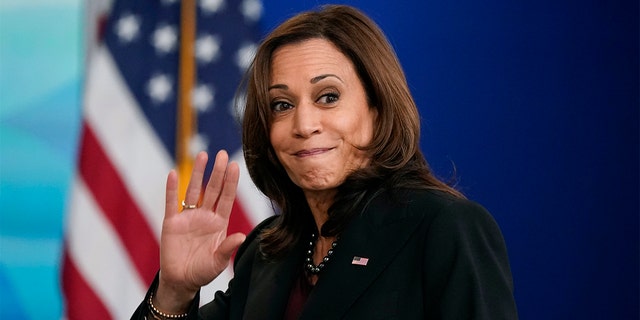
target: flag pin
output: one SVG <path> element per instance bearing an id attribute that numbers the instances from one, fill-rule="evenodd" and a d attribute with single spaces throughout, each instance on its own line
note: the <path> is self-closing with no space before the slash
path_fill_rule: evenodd
<path id="1" fill-rule="evenodd" d="M 369 260 L 369 259 L 364 257 L 354 256 L 352 260 L 352 265 L 357 265 L 366 266 Z"/>

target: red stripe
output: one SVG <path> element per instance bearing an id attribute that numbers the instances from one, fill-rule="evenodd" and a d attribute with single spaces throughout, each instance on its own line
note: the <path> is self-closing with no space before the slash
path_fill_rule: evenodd
<path id="1" fill-rule="evenodd" d="M 253 225 L 247 217 L 246 213 L 238 199 L 236 198 L 233 205 L 231 214 L 227 233 L 232 234 L 237 232 L 241 232 L 247 234 L 253 229 Z"/>
<path id="2" fill-rule="evenodd" d="M 64 251 L 62 271 L 62 284 L 65 297 L 64 306 L 67 320 L 94 319 L 99 320 L 112 318 L 108 310 L 82 276 L 78 271 L 75 265 L 69 256 L 68 247 Z"/>
<path id="3" fill-rule="evenodd" d="M 79 163 L 79 169 L 84 181 L 98 204 L 118 235 L 125 247 L 130 259 L 135 266 L 142 279 L 147 283 L 151 283 L 159 267 L 159 245 L 149 225 L 137 205 L 128 192 L 117 171 L 113 166 L 90 127 L 84 122 Z M 86 226 L 90 228 L 101 226 Z"/>
<path id="4" fill-rule="evenodd" d="M 97 43 L 101 43 L 104 39 L 107 21 L 108 18 L 106 14 L 99 14 L 98 16 L 96 26 L 97 24 L 97 32 L 96 41 Z"/>
<path id="5" fill-rule="evenodd" d="M 245 235 L 249 233 L 254 227 L 248 218 L 240 202 L 236 198 L 233 205 L 229 223 L 227 233 L 228 235 L 238 232 L 244 233 Z M 232 259 L 235 259 L 235 251 L 232 256 Z"/>

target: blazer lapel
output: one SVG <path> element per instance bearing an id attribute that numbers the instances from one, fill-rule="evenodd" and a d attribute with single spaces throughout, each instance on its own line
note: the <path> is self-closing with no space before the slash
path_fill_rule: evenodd
<path id="1" fill-rule="evenodd" d="M 375 199 L 368 207 L 362 215 L 357 216 L 345 231 L 339 241 L 330 263 L 326 266 L 308 300 L 300 319 L 339 319 L 345 314 L 357 299 L 394 258 L 397 253 L 404 245 L 423 219 L 423 215 L 410 216 L 402 206 L 392 205 L 389 199 L 383 196 Z M 357 257 L 368 259 L 365 264 L 361 258 L 359 262 L 354 261 Z"/>

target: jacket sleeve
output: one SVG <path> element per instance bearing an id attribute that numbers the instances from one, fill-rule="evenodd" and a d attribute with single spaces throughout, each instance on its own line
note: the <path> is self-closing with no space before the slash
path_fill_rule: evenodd
<path id="1" fill-rule="evenodd" d="M 424 282 L 426 295 L 425 308 L 429 319 L 517 319 L 517 312 L 513 294 L 513 285 L 505 243 L 499 228 L 492 216 L 481 206 L 473 202 L 464 200 L 452 202 L 438 213 L 430 224 L 425 246 L 426 250 L 424 258 L 425 273 Z"/>

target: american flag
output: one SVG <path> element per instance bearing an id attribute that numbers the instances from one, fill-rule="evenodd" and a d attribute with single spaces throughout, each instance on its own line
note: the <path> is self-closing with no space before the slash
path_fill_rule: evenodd
<path id="1" fill-rule="evenodd" d="M 366 266 L 368 263 L 369 259 L 367 258 L 356 256 L 354 256 L 352 260 L 352 265 L 357 265 Z"/>
<path id="2" fill-rule="evenodd" d="M 176 166 L 177 120 L 179 111 L 178 94 L 181 83 L 179 60 L 187 47 L 196 73 L 189 95 L 197 123 L 194 133 L 185 143 L 191 156 L 203 149 L 214 155 L 219 149 L 226 149 L 241 168 L 241 180 L 229 230 L 247 232 L 257 223 L 272 213 L 267 201 L 252 184 L 244 165 L 240 143 L 239 122 L 233 101 L 236 90 L 255 50 L 262 5 L 259 0 L 201 0 L 194 4 L 195 16 L 185 18 L 195 21 L 193 43 L 181 43 L 181 26 L 181 8 L 186 0 L 116 0 L 98 14 L 99 29 L 97 45 L 89 50 L 84 93 L 84 112 L 79 149 L 78 168 L 68 209 L 62 275 L 66 319 L 128 319 L 142 299 L 159 267 L 159 240 L 164 208 L 164 186 L 167 173 Z M 229 269 L 203 291 L 203 303 L 213 297 L 214 290 L 225 288 L 232 273 Z"/>

